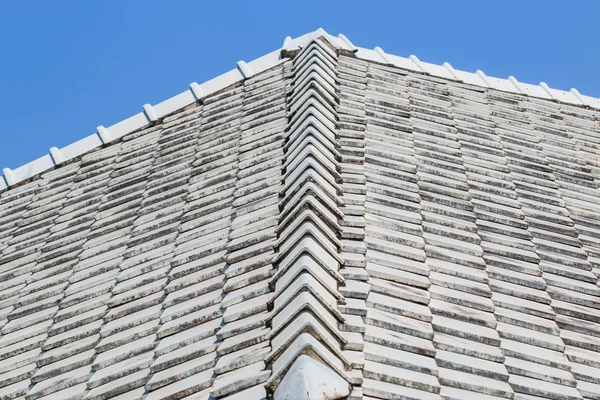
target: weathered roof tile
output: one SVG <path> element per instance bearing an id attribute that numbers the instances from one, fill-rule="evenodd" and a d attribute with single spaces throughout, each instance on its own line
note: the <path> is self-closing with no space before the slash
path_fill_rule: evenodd
<path id="1" fill-rule="evenodd" d="M 600 390 L 600 327 L 600 249 L 598 212 L 600 117 L 597 110 L 578 104 L 591 98 L 466 72 L 385 54 L 381 49 L 351 51 L 349 41 L 320 32 L 284 44 L 283 58 L 267 68 L 251 61 L 218 82 L 191 87 L 193 102 L 167 112 L 149 126 L 125 135 L 114 127 L 100 131 L 114 140 L 73 162 L 42 173 L 22 185 L 13 184 L 30 177 L 15 169 L 9 188 L 0 194 L 0 397 L 34 399 L 130 398 L 261 399 L 303 393 L 301 400 L 324 396 L 353 399 L 577 399 L 598 397 Z M 160 114 L 172 106 L 160 104 Z"/>

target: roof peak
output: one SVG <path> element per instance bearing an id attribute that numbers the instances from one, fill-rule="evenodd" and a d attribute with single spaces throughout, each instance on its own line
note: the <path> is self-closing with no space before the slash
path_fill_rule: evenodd
<path id="1" fill-rule="evenodd" d="M 360 59 L 392 66 L 450 80 L 459 81 L 476 86 L 569 104 L 600 109 L 600 99 L 580 94 L 578 90 L 573 88 L 568 91 L 553 89 L 543 82 L 537 85 L 520 82 L 511 75 L 507 79 L 488 76 L 480 69 L 474 73 L 454 69 L 447 61 L 441 65 L 433 64 L 422 61 L 415 55 L 411 55 L 407 58 L 386 53 L 380 46 L 370 49 L 356 47 L 347 37 L 340 33 L 336 36 L 329 34 L 322 27 L 318 29 L 295 38 L 286 37 L 280 48 L 249 62 L 239 61 L 234 69 L 201 84 L 192 81 L 187 90 L 155 105 L 144 104 L 140 113 L 107 127 L 98 126 L 95 133 L 62 148 L 52 147 L 46 155 L 14 169 L 3 168 L 3 177 L 0 181 L 0 190 L 8 188 L 101 146 L 119 139 L 127 134 L 150 125 L 170 114 L 225 88 L 279 65 L 289 58 L 285 57 L 286 52 L 294 51 L 302 48 L 321 36 L 337 49 L 352 52 Z"/>

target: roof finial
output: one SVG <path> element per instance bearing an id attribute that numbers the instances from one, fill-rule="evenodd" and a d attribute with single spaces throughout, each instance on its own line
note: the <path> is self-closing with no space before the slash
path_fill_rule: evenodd
<path id="1" fill-rule="evenodd" d="M 588 105 L 586 101 L 585 102 L 582 96 L 576 88 L 571 88 L 570 91 L 582 104 L 587 106 Z"/>
<path id="2" fill-rule="evenodd" d="M 196 99 L 197 100 L 201 100 L 199 99 L 203 98 L 203 91 L 200 85 L 196 82 L 192 82 L 189 86 L 192 93 Z"/>
<path id="3" fill-rule="evenodd" d="M 237 64 L 237 66 L 240 71 L 244 77 L 245 78 L 249 78 L 253 76 L 253 72 L 252 69 L 246 62 L 242 61 L 238 61 Z"/>
<path id="4" fill-rule="evenodd" d="M 454 79 L 459 80 L 458 76 L 455 70 L 450 63 L 446 62 L 445 61 L 442 65 L 451 75 Z"/>
<path id="5" fill-rule="evenodd" d="M 149 121 L 152 122 L 156 121 L 158 119 L 155 112 L 153 108 L 150 104 L 144 104 L 143 107 L 144 112 Z"/>
<path id="6" fill-rule="evenodd" d="M 555 99 L 548 86 L 545 82 L 541 82 L 540 81 L 539 86 L 542 87 L 545 91 L 550 97 L 550 98 Z"/>
<path id="7" fill-rule="evenodd" d="M 15 184 L 16 182 L 16 180 L 13 171 L 9 168 L 4 168 L 3 170 L 4 178 L 8 186 L 11 186 Z"/>
<path id="8" fill-rule="evenodd" d="M 509 76 L 508 79 L 513 85 L 517 90 L 518 92 L 523 94 L 524 92 L 520 83 L 514 76 Z"/>
<path id="9" fill-rule="evenodd" d="M 327 33 L 324 29 L 320 27 L 314 32 L 315 38 L 317 38 L 321 36 L 326 36 L 327 34 Z"/>
<path id="10" fill-rule="evenodd" d="M 476 73 L 477 76 L 479 76 L 486 86 L 491 87 L 491 86 L 486 75 L 485 74 L 482 70 L 477 70 Z"/>
<path id="11" fill-rule="evenodd" d="M 106 128 L 103 126 L 98 126 L 97 128 L 97 132 L 100 137 L 101 141 L 102 139 L 103 144 L 107 144 L 108 143 L 112 140 L 110 135 Z"/>
<path id="12" fill-rule="evenodd" d="M 381 47 L 378 46 L 374 48 L 374 50 L 383 60 L 386 64 L 392 64 L 389 59 L 387 55 Z"/>
<path id="13" fill-rule="evenodd" d="M 358 51 L 358 48 L 355 46 L 353 44 L 346 36 L 340 33 L 338 36 L 339 39 L 347 46 L 350 51 L 354 52 Z"/>
<path id="14" fill-rule="evenodd" d="M 426 72 L 423 67 L 422 63 L 421 62 L 418 58 L 418 57 L 414 55 L 410 55 L 409 58 L 417 66 L 421 72 Z"/>
<path id="15" fill-rule="evenodd" d="M 64 161 L 64 157 L 62 155 L 61 151 L 56 147 L 51 147 L 49 151 L 50 151 L 50 154 L 53 160 L 55 165 L 57 165 L 63 162 Z"/>
<path id="16" fill-rule="evenodd" d="M 281 50 L 283 51 L 287 51 L 291 50 L 292 39 L 290 36 L 286 36 L 282 45 Z"/>

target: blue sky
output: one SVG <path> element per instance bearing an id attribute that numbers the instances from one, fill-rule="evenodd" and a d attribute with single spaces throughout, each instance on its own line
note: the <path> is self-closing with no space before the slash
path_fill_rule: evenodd
<path id="1" fill-rule="evenodd" d="M 533 83 L 544 81 L 550 86 L 561 89 L 577 88 L 582 94 L 600 97 L 600 48 L 597 43 L 600 36 L 600 1 L 590 0 L 566 1 L 538 0 L 502 1 L 307 1 L 235 2 L 127 0 L 83 1 L 31 1 L 0 2 L 0 167 L 15 168 L 47 153 L 51 146 L 62 147 L 94 132 L 97 125 L 109 126 L 140 111 L 144 103 L 155 104 L 187 89 L 191 81 L 203 82 L 233 68 L 238 60 L 251 60 L 280 47 L 285 36 L 297 36 L 321 27 L 333 34 L 344 33 L 355 45 L 370 48 L 380 46 L 388 53 L 406 56 L 415 53 L 421 60 L 440 64 L 447 60 L 457 69 L 472 71 L 481 69 L 488 75 L 503 77 L 514 75 L 519 81 Z"/>

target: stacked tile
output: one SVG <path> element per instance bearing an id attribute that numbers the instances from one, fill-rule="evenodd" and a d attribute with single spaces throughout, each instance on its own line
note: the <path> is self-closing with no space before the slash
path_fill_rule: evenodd
<path id="1" fill-rule="evenodd" d="M 40 180 L 35 180 L 28 184 L 10 191 L 3 192 L 0 196 L 0 252 L 3 252 L 7 247 L 11 245 L 14 234 L 21 223 L 21 219 L 36 193 L 36 190 L 41 182 Z M 7 316 L 13 309 L 14 304 L 18 299 L 19 292 L 24 286 L 28 277 L 31 276 L 31 272 L 26 265 L 30 260 L 21 261 L 15 258 L 14 262 L 2 262 L 2 269 L 0 273 L 0 328 L 8 322 Z M 4 358 L 0 354 L 0 361 Z"/>
<path id="2" fill-rule="evenodd" d="M 35 194 L 35 190 L 40 184 L 40 180 L 35 180 L 27 184 L 18 187 L 13 190 L 3 192 L 0 196 L 0 252 L 6 248 L 13 237 L 13 233 L 18 229 L 21 217 L 27 211 L 27 207 L 31 202 L 32 198 Z"/>
<path id="3" fill-rule="evenodd" d="M 31 374 L 40 355 L 40 347 L 47 336 L 44 328 L 49 325 L 41 325 L 41 330 L 28 338 L 26 334 L 21 338 L 17 335 L 6 335 L 2 332 L 1 328 L 9 322 L 8 317 L 15 308 L 16 303 L 19 299 L 21 290 L 27 286 L 27 282 L 33 274 L 31 267 L 34 263 L 38 253 L 35 251 L 28 256 L 27 247 L 32 245 L 28 241 L 24 241 L 27 245 L 20 250 L 26 250 L 25 257 L 19 256 L 10 260 L 4 251 L 20 242 L 20 226 L 26 229 L 27 225 L 22 219 L 36 195 L 38 187 L 48 184 L 48 180 L 38 180 L 4 193 L 0 196 L 0 250 L 2 254 L 0 259 L 0 393 L 3 397 L 10 398 L 21 395 L 27 392 Z M 36 227 L 30 224 L 34 229 L 28 230 L 28 236 L 33 234 L 35 240 L 43 242 L 50 233 L 43 225 Z M 29 364 L 32 366 L 24 370 L 26 376 L 20 377 L 21 372 L 20 368 Z M 15 249 L 9 250 L 8 254 L 14 253 Z M 16 234 L 17 242 L 13 241 Z M 37 233 L 41 228 L 42 234 Z"/>
<path id="4" fill-rule="evenodd" d="M 448 84 L 442 80 L 411 76 L 409 92 L 411 104 L 411 116 L 418 162 L 418 179 L 427 263 L 432 271 L 429 277 L 431 282 L 429 308 L 433 314 L 432 323 L 435 332 L 433 343 L 436 349 L 435 361 L 439 368 L 438 377 L 441 387 L 440 394 L 444 399 L 482 398 L 512 398 L 513 392 L 507 382 L 508 374 L 502 363 L 499 336 L 495 329 L 497 325 L 490 289 L 487 285 L 482 247 L 477 225 L 476 200 L 472 200 L 469 183 L 469 166 L 463 156 L 469 156 L 472 148 L 462 128 L 469 122 L 461 124 L 461 116 L 454 120 L 451 91 Z"/>
<path id="5" fill-rule="evenodd" d="M 310 383 L 307 396 L 320 398 L 334 394 L 336 398 L 350 394 L 350 384 L 360 380 L 349 370 L 351 363 L 343 352 L 347 340 L 337 326 L 345 320 L 337 305 L 346 301 L 337 287 L 346 282 L 338 270 L 343 261 L 339 254 L 342 244 L 338 238 L 340 227 L 338 220 L 344 217 L 340 209 L 343 204 L 339 196 L 341 189 L 338 183 L 341 179 L 335 150 L 337 121 L 335 89 L 338 82 L 336 71 L 337 56 L 324 42 L 317 40 L 312 42 L 295 57 L 292 68 L 293 80 L 288 102 L 289 124 L 286 134 L 282 197 L 279 203 L 281 208 L 275 262 L 278 269 L 271 282 L 274 292 L 270 302 L 271 352 L 266 361 L 273 372 L 267 384 L 276 399 L 295 398 L 300 383 Z"/>
<path id="6" fill-rule="evenodd" d="M 73 243 L 77 246 L 71 251 L 74 257 L 70 271 L 65 271 L 69 284 L 62 289 L 63 296 L 59 304 L 59 310 L 54 318 L 54 322 L 48 331 L 49 337 L 42 347 L 44 351 L 37 363 L 39 369 L 31 380 L 35 384 L 28 393 L 27 398 L 81 398 L 85 394 L 86 384 L 91 372 L 91 367 L 95 354 L 94 347 L 99 340 L 98 332 L 104 315 L 107 309 L 106 304 L 109 296 L 107 286 L 97 292 L 85 290 L 91 287 L 88 283 L 94 280 L 94 276 L 118 267 L 115 263 L 103 270 L 95 269 L 95 265 L 80 261 L 86 254 L 85 244 L 91 239 L 91 228 L 102 203 L 113 168 L 114 161 L 121 147 L 117 145 L 112 148 L 100 150 L 82 158 L 77 174 L 64 202 L 62 208 L 51 229 L 52 234 L 48 239 L 48 243 Z"/>
<path id="7" fill-rule="evenodd" d="M 596 179 L 600 179 L 600 162 L 597 155 L 600 153 L 600 117 L 596 110 L 564 105 L 561 105 L 560 116 L 564 125 L 572 137 L 572 139 L 579 149 L 578 158 L 583 158 L 592 176 Z"/>
<path id="8" fill-rule="evenodd" d="M 279 192 L 282 187 L 281 182 L 284 136 L 286 124 L 286 88 L 289 65 L 244 81 L 242 96 L 239 148 L 237 155 L 237 179 L 228 196 L 233 199 L 231 228 L 228 237 L 224 293 L 221 303 L 224 324 L 216 336 L 220 342 L 217 348 L 219 359 L 214 369 L 217 377 L 210 395 L 217 398 L 257 400 L 267 397 L 264 383 L 270 375 L 264 360 L 270 352 L 269 333 L 266 323 L 268 316 L 267 305 L 272 296 L 268 281 L 275 272 L 272 262 L 277 234 Z"/>
<path id="9" fill-rule="evenodd" d="M 364 323 L 362 318 L 366 316 L 366 300 L 369 292 L 368 275 L 365 269 L 366 263 L 365 259 L 366 247 L 364 243 L 365 233 L 365 201 L 366 197 L 365 156 L 365 128 L 366 124 L 365 93 L 367 79 L 368 63 L 346 56 L 339 56 L 337 69 L 339 80 L 339 106 L 337 107 L 340 124 L 338 141 L 340 150 L 342 183 L 341 183 L 344 217 L 340 220 L 342 244 L 341 256 L 344 261 L 340 274 L 346 279 L 345 285 L 340 288 L 340 292 L 346 299 L 346 304 L 340 309 L 346 321 L 340 328 L 347 340 L 344 353 L 351 362 L 356 375 L 360 377 L 364 362 L 364 342 L 363 338 Z M 349 398 L 362 398 L 362 390 L 356 387 Z"/>
<path id="10" fill-rule="evenodd" d="M 597 156 L 600 152 L 600 123 L 596 113 L 590 110 L 562 105 L 560 112 L 560 118 L 571 136 L 571 140 L 577 147 L 577 152 L 571 154 L 568 160 L 558 161 L 562 167 L 566 166 L 565 161 L 570 162 L 574 167 L 577 163 L 577 173 L 587 177 L 583 182 L 589 181 L 597 181 L 600 177 L 600 160 Z M 596 222 L 593 216 L 589 216 L 590 211 L 598 212 L 598 192 L 596 187 L 590 186 L 588 182 L 580 188 L 577 184 L 579 180 L 568 181 L 555 172 L 564 201 L 579 234 L 579 238 L 588 256 L 588 260 L 593 266 L 592 272 L 600 278 L 600 244 L 597 231 L 600 224 Z M 588 215 L 578 215 L 577 209 L 588 209 Z"/>
<path id="11" fill-rule="evenodd" d="M 571 361 L 571 374 L 577 379 L 576 387 L 583 398 L 600 398 L 600 371 L 598 363 L 588 362 L 588 358 L 597 361 L 600 356 L 600 329 L 597 325 L 600 321 L 600 310 L 598 278 L 593 272 L 593 265 L 589 260 L 595 260 L 599 252 L 598 232 L 599 210 L 598 189 L 599 185 L 581 152 L 587 146 L 579 144 L 573 133 L 577 128 L 569 125 L 576 124 L 578 119 L 564 116 L 563 112 L 576 117 L 587 117 L 587 111 L 552 103 L 529 100 L 530 120 L 539 138 L 542 155 L 547 162 L 548 172 L 552 174 L 559 193 L 560 204 L 544 205 L 544 212 L 564 216 L 567 223 L 578 233 L 572 236 L 563 235 L 559 229 L 543 231 L 532 229 L 536 251 L 540 258 L 540 267 L 544 272 L 543 277 L 552 301 L 551 305 L 556 313 L 556 323 L 561 330 L 560 335 L 565 345 L 565 352 Z M 593 142 L 593 136 L 588 133 L 589 140 Z M 585 352 L 583 358 L 577 356 Z"/>
<path id="12" fill-rule="evenodd" d="M 52 335 L 52 329 L 61 299 L 81 246 L 81 241 L 62 240 L 52 237 L 51 229 L 60 212 L 76 176 L 77 163 L 69 166 L 49 172 L 41 176 L 38 185 L 29 185 L 13 198 L 18 199 L 20 195 L 29 200 L 10 239 L 6 241 L 0 262 L 8 280 L 1 282 L 4 287 L 3 299 L 10 307 L 0 332 L 0 397 L 10 399 L 25 395 L 29 392 L 32 382 L 32 378 L 38 371 L 37 363 L 42 355 L 44 344 Z"/>
<path id="13" fill-rule="evenodd" d="M 420 136 L 413 133 L 413 123 L 410 112 L 411 106 L 407 93 L 409 84 L 404 72 L 373 64 L 369 68 L 365 104 L 367 119 L 365 169 L 367 180 L 366 211 L 366 270 L 369 275 L 370 292 L 367 299 L 367 307 L 364 355 L 365 361 L 363 391 L 365 398 L 384 398 L 439 399 L 438 368 L 434 359 L 436 351 L 432 343 L 434 332 L 431 324 L 432 316 L 428 306 L 430 299 L 429 267 L 425 262 L 426 258 L 419 189 L 417 182 L 417 141 Z"/>
<path id="14" fill-rule="evenodd" d="M 552 300 L 547 291 L 546 274 L 540 259 L 545 255 L 537 247 L 538 233 L 555 237 L 577 237 L 567 213 L 559 211 L 563 206 L 554 177 L 543 154 L 539 138 L 525 113 L 527 106 L 522 97 L 501 93 L 488 93 L 487 97 L 490 104 L 490 110 L 510 173 L 511 184 L 508 188 L 515 191 L 518 204 L 509 209 L 505 204 L 501 219 L 511 230 L 505 228 L 497 242 L 486 245 L 486 251 L 501 257 L 487 259 L 490 285 L 494 291 L 499 333 L 502 339 L 502 352 L 506 356 L 505 364 L 510 374 L 509 382 L 518 396 L 529 395 L 560 399 L 576 399 L 581 398 L 575 387 L 576 382 L 570 371 L 571 365 L 564 353 L 565 348 L 556 320 L 556 313 L 551 306 Z M 526 236 L 520 233 L 524 228 L 528 231 Z"/>
<path id="15" fill-rule="evenodd" d="M 489 396 L 512 397 L 512 390 L 503 378 L 506 372 L 501 364 L 498 369 L 494 361 L 486 359 L 488 353 L 498 352 L 496 326 L 489 289 L 481 279 L 484 264 L 472 205 L 461 150 L 459 131 L 453 118 L 449 88 L 445 82 L 435 79 L 419 78 L 411 75 L 409 93 L 411 104 L 411 116 L 418 162 L 418 179 L 427 263 L 432 270 L 429 307 L 433 315 L 432 323 L 435 334 L 433 343 L 437 350 L 435 359 L 439 368 L 438 379 L 441 385 L 440 395 L 445 398 L 462 398 L 466 396 Z"/>
<path id="16" fill-rule="evenodd" d="M 600 199 L 600 120 L 596 110 L 477 87 L 361 60 L 319 38 L 300 50 L 286 50 L 291 61 L 211 95 L 147 129 L 138 131 L 0 194 L 0 398 L 33 400 L 72 399 L 286 399 L 299 397 L 363 399 L 600 399 Z"/>
<path id="17" fill-rule="evenodd" d="M 175 240 L 163 303 L 162 324 L 157 333 L 160 341 L 155 350 L 155 359 L 150 368 L 153 375 L 146 385 L 147 399 L 180 398 L 190 395 L 207 398 L 214 381 L 214 367 L 217 361 L 217 333 L 223 322 L 221 304 L 223 292 L 226 251 L 232 208 L 231 194 L 236 181 L 237 151 L 239 136 L 239 114 L 241 107 L 241 88 L 235 87 L 205 99 L 202 106 L 193 111 L 194 115 L 172 122 L 177 124 L 175 135 L 187 138 L 181 148 L 190 150 L 190 163 L 186 163 L 187 186 L 179 220 L 178 234 Z"/>
<path id="18" fill-rule="evenodd" d="M 118 294 L 113 293 L 120 271 L 125 268 L 129 251 L 128 246 L 138 211 L 142 202 L 148 172 L 151 166 L 158 132 L 154 127 L 129 137 L 121 145 L 101 150 L 97 157 L 86 161 L 96 161 L 96 167 L 105 166 L 107 174 L 98 176 L 106 181 L 90 231 L 87 235 L 71 283 L 65 292 L 65 298 L 61 303 L 66 318 L 61 322 L 61 332 L 48 340 L 43 347 L 51 349 L 67 345 L 67 350 L 81 354 L 92 345 L 95 352 L 91 368 L 87 365 L 55 379 L 63 386 L 66 379 L 86 385 L 85 398 L 101 398 L 112 393 L 112 380 L 129 374 L 130 370 L 121 369 L 128 359 L 135 356 L 140 343 L 128 344 L 142 337 L 133 335 L 125 336 L 130 332 L 126 330 L 136 325 L 135 315 L 128 307 L 112 301 Z M 63 396 L 83 392 L 64 388 Z M 114 381 L 117 393 L 121 386 L 119 381 Z M 112 375 L 104 380 L 99 379 L 108 372 Z M 44 387 L 52 381 L 44 381 Z"/>
<path id="19" fill-rule="evenodd" d="M 515 391 L 519 391 L 512 383 L 514 373 L 532 359 L 531 352 L 535 347 L 528 346 L 527 338 L 535 335 L 538 330 L 542 330 L 553 324 L 554 313 L 547 303 L 549 299 L 546 293 L 537 291 L 541 273 L 538 267 L 533 245 L 512 178 L 508 157 L 509 153 L 502 142 L 502 127 L 497 128 L 499 111 L 496 104 L 482 91 L 459 85 L 451 85 L 453 115 L 458 131 L 463 162 L 465 167 L 471 202 L 475 211 L 477 230 L 485 264 L 486 280 L 492 292 L 489 307 L 496 317 L 498 337 L 494 343 L 500 342 L 500 349 L 493 348 L 494 352 L 484 355 L 488 367 L 482 371 L 510 385 Z M 536 301 L 541 298 L 542 304 Z"/>
<path id="20" fill-rule="evenodd" d="M 130 337 L 151 335 L 161 340 L 155 347 L 146 349 L 137 356 L 134 369 L 130 370 L 128 376 L 118 380 L 124 398 L 138 398 L 147 392 L 146 399 L 179 398 L 210 386 L 210 379 L 200 379 L 208 374 L 199 375 L 214 364 L 214 356 L 211 360 L 195 359 L 191 352 L 186 360 L 166 355 L 164 338 L 174 333 L 185 316 L 203 307 L 218 303 L 219 293 L 208 299 L 198 299 L 194 305 L 182 296 L 175 296 L 171 290 L 174 286 L 172 262 L 179 244 L 189 239 L 190 233 L 182 229 L 182 218 L 187 201 L 190 174 L 196 157 L 196 148 L 202 117 L 203 107 L 193 107 L 185 111 L 164 120 L 157 143 L 152 166 L 149 171 L 142 202 L 128 245 L 134 257 L 124 263 L 113 293 L 112 303 L 121 307 L 133 307 L 137 315 L 144 315 L 144 320 L 122 334 Z M 112 395 L 116 394 L 116 382 L 114 382 Z M 134 384 L 131 378 L 137 375 L 138 379 Z"/>

